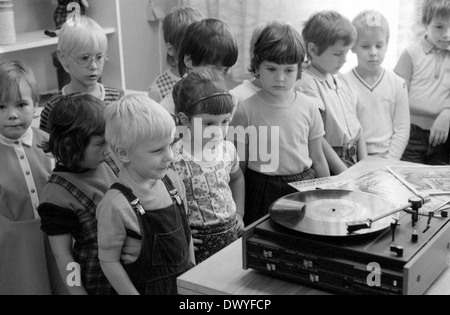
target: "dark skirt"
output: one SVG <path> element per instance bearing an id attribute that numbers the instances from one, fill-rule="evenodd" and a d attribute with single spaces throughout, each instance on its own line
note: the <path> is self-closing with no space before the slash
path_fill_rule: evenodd
<path id="1" fill-rule="evenodd" d="M 316 177 L 313 168 L 299 174 L 290 176 L 269 176 L 247 169 L 245 176 L 246 186 L 246 197 L 244 222 L 246 226 L 250 225 L 261 218 L 268 214 L 272 204 L 279 199 L 285 196 L 298 192 L 295 188 L 291 187 L 289 183 L 313 179 Z"/>

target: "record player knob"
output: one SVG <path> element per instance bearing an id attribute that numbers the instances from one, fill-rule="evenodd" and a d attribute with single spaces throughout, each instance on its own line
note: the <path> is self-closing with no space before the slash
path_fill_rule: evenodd
<path id="1" fill-rule="evenodd" d="M 416 231 L 415 230 L 412 234 L 412 243 L 418 243 L 419 239 L 419 233 Z"/>
<path id="2" fill-rule="evenodd" d="M 424 204 L 424 199 L 423 199 L 420 197 L 417 196 L 410 198 L 409 201 L 413 210 L 418 210 L 422 208 Z"/>
<path id="3" fill-rule="evenodd" d="M 390 251 L 398 255 L 396 256 L 399 258 L 403 257 L 404 253 L 404 248 L 400 246 L 392 245 L 391 246 Z"/>

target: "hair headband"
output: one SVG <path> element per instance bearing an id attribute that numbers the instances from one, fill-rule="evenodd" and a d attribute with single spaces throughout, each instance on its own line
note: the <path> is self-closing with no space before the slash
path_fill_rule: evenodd
<path id="1" fill-rule="evenodd" d="M 232 98 L 232 95 L 228 92 L 217 92 L 219 93 L 214 93 L 208 96 L 202 98 L 195 102 L 195 105 L 197 105 L 202 102 L 212 98 L 223 96 L 230 96 L 228 97 Z"/>

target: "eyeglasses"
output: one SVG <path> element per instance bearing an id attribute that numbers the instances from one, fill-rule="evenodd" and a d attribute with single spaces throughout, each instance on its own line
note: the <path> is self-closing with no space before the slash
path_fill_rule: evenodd
<path id="1" fill-rule="evenodd" d="M 76 57 L 73 57 L 71 54 L 70 57 L 74 60 L 75 60 L 78 65 L 82 67 L 88 67 L 94 62 L 99 66 L 103 66 L 108 60 L 108 56 L 105 54 L 101 54 L 94 56 L 88 55 L 84 55 Z"/>

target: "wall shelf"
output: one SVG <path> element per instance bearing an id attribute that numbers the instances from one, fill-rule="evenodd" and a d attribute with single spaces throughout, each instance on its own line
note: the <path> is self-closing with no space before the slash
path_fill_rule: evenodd
<path id="1" fill-rule="evenodd" d="M 0 54 L 13 52 L 42 47 L 54 45 L 58 44 L 58 37 L 50 37 L 44 34 L 44 30 L 29 32 L 17 35 L 17 40 L 15 44 L 7 45 L 0 45 Z M 107 35 L 116 33 L 117 29 L 113 27 L 103 29 Z"/>

